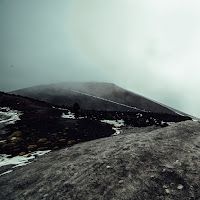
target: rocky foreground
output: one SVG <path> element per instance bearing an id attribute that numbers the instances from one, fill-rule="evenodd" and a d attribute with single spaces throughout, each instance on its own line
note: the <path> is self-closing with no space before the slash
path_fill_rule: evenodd
<path id="1" fill-rule="evenodd" d="M 200 200 L 200 122 L 186 121 L 177 123 L 164 128 L 144 127 L 146 128 L 124 128 L 123 133 L 118 135 L 77 144 L 71 147 L 52 152 L 37 158 L 30 164 L 16 169 L 12 172 L 4 175 L 0 177 L 0 199 L 27 200 L 37 199 L 80 200 L 145 200 L 143 199 L 152 200 Z"/>

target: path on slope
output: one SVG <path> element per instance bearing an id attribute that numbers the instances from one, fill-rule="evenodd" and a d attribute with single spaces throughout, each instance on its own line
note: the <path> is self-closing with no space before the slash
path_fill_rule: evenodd
<path id="1" fill-rule="evenodd" d="M 87 94 L 79 91 L 71 90 L 70 91 L 80 94 L 87 96 L 91 96 L 90 97 L 98 99 L 112 103 L 125 107 L 139 111 L 145 112 L 149 112 L 144 109 L 140 109 L 136 107 L 131 106 L 121 103 L 111 100 L 100 97 L 93 95 Z"/>
<path id="2" fill-rule="evenodd" d="M 83 200 L 142 200 L 146 199 L 151 200 L 186 200 L 191 199 L 200 200 L 200 123 L 191 121 L 186 121 L 174 124 L 168 127 L 157 129 L 149 128 L 125 129 L 123 134 L 119 135 L 78 144 L 72 147 L 49 153 L 39 158 L 29 165 L 17 169 L 13 172 L 5 175 L 0 178 L 0 199 L 23 199 L 30 200 L 34 199 Z"/>

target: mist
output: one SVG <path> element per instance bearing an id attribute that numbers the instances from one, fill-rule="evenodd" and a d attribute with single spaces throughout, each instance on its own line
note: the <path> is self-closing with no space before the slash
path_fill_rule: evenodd
<path id="1" fill-rule="evenodd" d="M 169 0 L 164 1 L 152 0 L 147 1 L 143 0 L 98 0 L 45 0 L 41 1 L 37 0 L 0 0 L 0 90 L 9 91 L 36 85 L 70 81 L 93 81 L 112 82 L 122 87 L 200 118 L 200 94 L 198 90 L 200 83 L 199 74 L 200 56 L 200 12 L 200 3 L 196 0 L 191 1 Z"/>

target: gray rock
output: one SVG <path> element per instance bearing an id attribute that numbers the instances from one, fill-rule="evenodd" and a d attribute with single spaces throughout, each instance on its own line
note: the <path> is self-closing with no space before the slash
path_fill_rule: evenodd
<path id="1" fill-rule="evenodd" d="M 39 199 L 60 200 L 142 200 L 146 199 L 151 200 L 181 200 L 198 199 L 200 195 L 200 124 L 192 121 L 186 121 L 163 128 L 159 129 L 146 128 L 136 129 L 124 129 L 123 134 L 119 135 L 78 144 L 72 147 L 49 153 L 36 159 L 30 164 L 16 169 L 12 172 L 4 175 L 0 177 L 0 199 L 41 200 Z"/>

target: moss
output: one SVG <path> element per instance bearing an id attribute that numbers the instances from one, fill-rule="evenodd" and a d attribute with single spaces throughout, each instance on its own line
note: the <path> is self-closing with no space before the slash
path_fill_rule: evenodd
<path id="1" fill-rule="evenodd" d="M 6 142 L 0 142 L 0 147 L 2 147 L 8 143 Z"/>
<path id="2" fill-rule="evenodd" d="M 20 143 L 24 140 L 22 138 L 18 137 L 14 139 L 10 142 L 13 143 Z"/>
<path id="3" fill-rule="evenodd" d="M 33 150 L 37 148 L 37 145 L 30 145 L 26 148 L 29 150 Z"/>
<path id="4" fill-rule="evenodd" d="M 9 143 L 2 146 L 3 149 L 9 149 L 14 147 L 15 146 L 17 145 L 14 143 Z"/>
<path id="5" fill-rule="evenodd" d="M 56 146 L 52 149 L 54 150 L 58 150 L 59 148 L 60 147 Z"/>
<path id="6" fill-rule="evenodd" d="M 41 138 L 36 142 L 40 143 L 44 143 L 47 142 L 47 139 L 45 138 Z"/>
<path id="7" fill-rule="evenodd" d="M 12 133 L 9 137 L 9 138 L 16 137 L 20 137 L 22 134 L 22 132 L 20 131 L 16 131 Z"/>
<path id="8" fill-rule="evenodd" d="M 64 143 L 66 142 L 66 139 L 60 139 L 59 142 Z"/>
<path id="9" fill-rule="evenodd" d="M 26 154 L 26 152 L 23 152 L 19 153 L 19 156 L 22 156 Z"/>
<path id="10" fill-rule="evenodd" d="M 51 146 L 52 143 L 49 141 L 48 141 L 44 143 L 46 144 L 44 145 Z"/>
<path id="11" fill-rule="evenodd" d="M 47 150 L 49 148 L 47 147 L 41 147 L 36 150 L 40 151 Z"/>
<path id="12" fill-rule="evenodd" d="M 71 145 L 75 143 L 75 140 L 70 140 L 66 143 L 69 145 Z"/>

